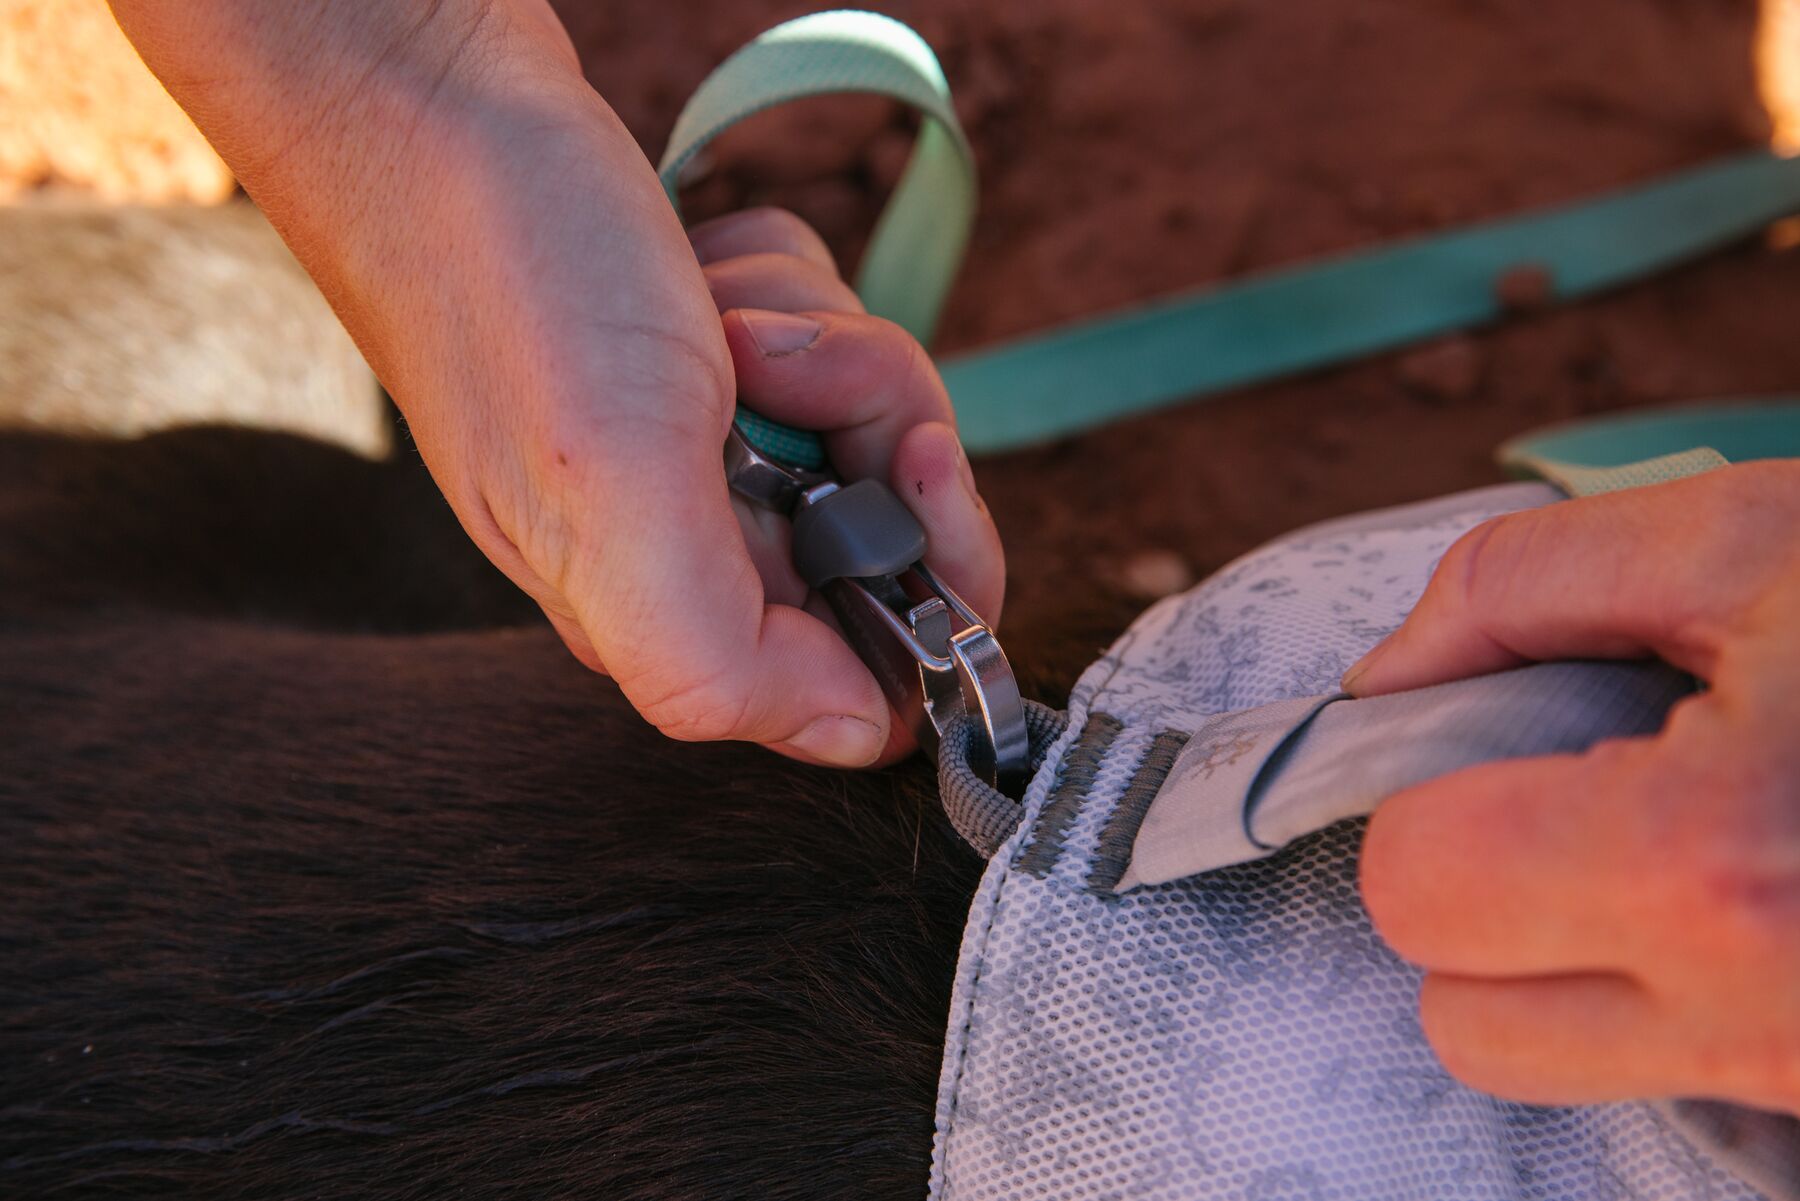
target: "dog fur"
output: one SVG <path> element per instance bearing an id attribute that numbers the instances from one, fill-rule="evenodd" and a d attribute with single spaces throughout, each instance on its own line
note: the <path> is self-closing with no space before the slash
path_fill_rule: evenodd
<path id="1" fill-rule="evenodd" d="M 415 460 L 375 463 L 285 434 L 197 428 L 121 443 L 14 434 L 0 440 L 0 872 L 8 884 L 0 931 L 0 1192 L 11 1196 L 808 1198 L 921 1196 L 955 949 L 980 861 L 947 828 L 923 763 L 876 775 L 807 769 L 746 746 L 672 744 L 642 724 L 607 682 L 587 674 L 467 542 Z M 1065 674 L 1092 654 L 1080 641 L 1064 648 Z"/>

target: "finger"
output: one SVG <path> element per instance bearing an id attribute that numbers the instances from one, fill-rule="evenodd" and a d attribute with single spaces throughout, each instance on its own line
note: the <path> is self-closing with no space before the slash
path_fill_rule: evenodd
<path id="1" fill-rule="evenodd" d="M 761 253 L 735 257 L 711 263 L 704 268 L 706 281 L 719 311 L 748 308 L 788 312 L 819 310 L 863 313 L 861 299 L 832 270 L 790 255 Z"/>
<path id="2" fill-rule="evenodd" d="M 696 225 L 687 232 L 697 259 L 703 265 L 738 256 L 769 253 L 793 256 L 837 274 L 837 265 L 823 239 L 803 220 L 788 210 L 765 206 L 737 211 Z"/>
<path id="3" fill-rule="evenodd" d="M 595 534 L 580 534 L 553 583 L 570 604 L 607 669 L 636 709 L 668 735 L 685 740 L 737 739 L 784 746 L 818 761 L 858 767 L 872 762 L 888 741 L 888 706 L 873 676 L 833 629 L 798 608 L 768 602 L 730 504 L 721 463 L 712 449 L 689 437 L 671 436 L 667 443 L 633 457 L 658 469 L 622 473 L 573 489 L 573 496 L 596 499 L 607 520 Z"/>
<path id="4" fill-rule="evenodd" d="M 827 450 L 837 472 L 849 479 L 890 477 L 895 449 L 903 432 L 926 421 L 955 425 L 950 403 L 933 366 L 916 341 L 893 323 L 858 313 L 812 312 L 779 314 L 737 309 L 724 315 L 724 328 L 734 363 L 740 403 L 773 420 L 826 433 Z"/>
<path id="5" fill-rule="evenodd" d="M 1642 961 L 1642 928 L 1630 900 L 1642 891 L 1622 848 L 1628 842 L 1620 798 L 1634 796 L 1654 755 L 1652 741 L 1604 743 L 1587 753 L 1490 764 L 1456 772 L 1392 796 L 1370 818 L 1359 865 L 1363 901 L 1379 934 L 1399 955 L 1430 970 L 1480 977 L 1531 976 L 1619 968 Z"/>
<path id="6" fill-rule="evenodd" d="M 889 703 L 889 740 L 871 767 L 883 767 L 903 760 L 918 750 L 918 745 L 905 717 L 896 711 Z M 811 592 L 802 606 L 809 613 L 841 634 L 841 626 L 827 599 L 819 592 Z M 773 748 L 789 754 L 795 754 L 787 748 L 779 746 Z"/>
<path id="7" fill-rule="evenodd" d="M 896 448 L 890 485 L 919 519 L 927 534 L 927 562 L 991 627 L 998 624 L 1004 593 L 1004 561 L 1000 540 L 988 510 L 979 497 L 968 460 L 952 428 L 939 422 L 926 422 L 907 431 Z"/>
<path id="8" fill-rule="evenodd" d="M 1650 487 L 1555 504 L 1485 522 L 1456 543 L 1440 563 L 1418 605 L 1397 632 L 1346 673 L 1345 689 L 1364 696 L 1407 689 L 1518 665 L 1526 661 L 1576 657 L 1635 657 L 1654 653 L 1703 677 L 1710 671 L 1723 631 L 1772 568 L 1767 535 L 1764 522 L 1752 510 L 1762 475 L 1735 475 L 1749 466 Z M 1800 516 L 1800 492 L 1791 473 L 1780 496 L 1793 492 L 1795 513 Z"/>
<path id="9" fill-rule="evenodd" d="M 1541 1105 L 1587 1104 L 1638 1097 L 1670 1095 L 1680 1087 L 1671 1070 L 1679 1062 L 1672 1030 L 1649 993 L 1626 977 L 1601 973 L 1495 981 L 1433 973 L 1422 981 L 1419 1016 L 1426 1036 L 1447 1071 L 1473 1088 L 1515 1101 Z"/>
<path id="10" fill-rule="evenodd" d="M 764 587 L 766 602 L 798 606 L 805 605 L 809 590 L 793 565 L 791 544 L 792 524 L 785 516 L 734 497 L 733 508 L 749 554 Z"/>

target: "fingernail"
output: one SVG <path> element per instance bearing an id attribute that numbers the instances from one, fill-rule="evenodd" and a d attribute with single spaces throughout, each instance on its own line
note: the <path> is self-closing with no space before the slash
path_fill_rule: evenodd
<path id="1" fill-rule="evenodd" d="M 758 350 L 766 357 L 777 357 L 802 351 L 812 345 L 817 339 L 821 330 L 820 323 L 810 318 L 798 315 L 762 310 L 740 310 L 740 315 Z"/>
<path id="2" fill-rule="evenodd" d="M 868 721 L 853 716 L 829 716 L 816 719 L 785 745 L 802 754 L 824 763 L 844 767 L 864 767 L 874 762 L 884 748 L 885 740 L 880 729 Z"/>
<path id="3" fill-rule="evenodd" d="M 1356 690 L 1356 686 L 1372 666 L 1381 656 L 1388 644 L 1388 639 L 1383 639 L 1345 672 L 1339 685 L 1343 691 L 1354 694 Z"/>

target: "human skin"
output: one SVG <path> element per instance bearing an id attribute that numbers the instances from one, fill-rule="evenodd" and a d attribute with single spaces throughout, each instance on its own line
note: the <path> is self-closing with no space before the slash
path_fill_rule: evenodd
<path id="1" fill-rule="evenodd" d="M 793 217 L 765 211 L 696 234 L 691 245 L 638 146 L 582 75 L 571 43 L 545 0 L 113 0 L 114 14 L 141 55 L 214 144 L 317 282 L 406 417 L 414 443 L 465 529 L 493 562 L 537 601 L 577 659 L 612 678 L 642 715 L 676 739 L 747 739 L 807 761 L 854 767 L 893 760 L 912 746 L 873 678 L 792 572 L 781 521 L 734 503 L 723 476 L 722 446 L 737 396 L 772 418 L 823 431 L 833 463 L 845 476 L 887 478 L 926 525 L 934 565 L 992 622 L 1004 588 L 1001 549 L 954 433 L 952 412 L 927 358 L 897 328 L 864 315 L 816 237 Z"/>
<path id="2" fill-rule="evenodd" d="M 1676 706 L 1655 737 L 1607 742 L 1584 753 L 1493 764 L 1446 776 L 1388 799 L 1370 822 L 1361 863 L 1363 896 L 1379 933 L 1400 954 L 1426 968 L 1420 1003 L 1424 1029 L 1449 1071 L 1474 1086 L 1528 1103 L 1575 1103 L 1650 1096 L 1701 1096 L 1800 1113 L 1800 699 L 1800 462 L 1742 464 L 1678 482 L 1563 503 L 1486 522 L 1451 547 L 1406 623 L 1345 677 L 1355 696 L 1380 695 L 1546 659 L 1659 657 L 1695 675 L 1706 687 Z"/>

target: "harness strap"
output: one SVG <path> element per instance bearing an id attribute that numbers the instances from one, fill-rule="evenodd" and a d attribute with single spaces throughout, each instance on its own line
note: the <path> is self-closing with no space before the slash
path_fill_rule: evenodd
<path id="1" fill-rule="evenodd" d="M 1534 431 L 1503 444 L 1497 453 L 1500 464 L 1516 474 L 1540 477 L 1575 497 L 1658 483 L 1736 462 L 1768 458 L 1800 457 L 1800 399 L 1766 398 L 1626 412 Z"/>

